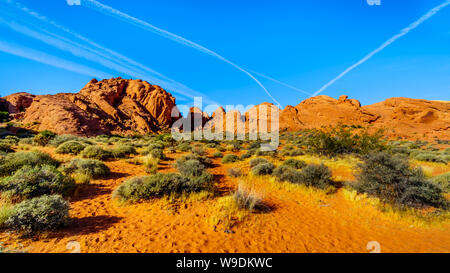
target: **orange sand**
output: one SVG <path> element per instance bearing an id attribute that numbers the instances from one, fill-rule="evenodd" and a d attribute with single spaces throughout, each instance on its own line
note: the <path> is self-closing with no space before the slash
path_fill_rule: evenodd
<path id="1" fill-rule="evenodd" d="M 19 242 L 27 252 L 71 252 L 65 248 L 69 241 L 79 241 L 82 252 L 259 252 L 370 252 L 366 248 L 368 241 L 379 241 L 382 252 L 450 252 L 450 223 L 445 223 L 439 227 L 413 227 L 406 223 L 392 220 L 377 209 L 369 206 L 361 207 L 343 197 L 342 190 L 317 202 L 309 194 L 297 189 L 291 190 L 275 187 L 269 183 L 257 182 L 260 189 L 266 188 L 266 202 L 273 206 L 274 210 L 268 213 L 252 215 L 242 223 L 232 229 L 235 233 L 226 233 L 222 230 L 211 227 L 207 221 L 212 208 L 216 202 L 215 198 L 204 201 L 195 201 L 177 206 L 168 206 L 157 200 L 151 202 L 131 205 L 121 206 L 111 200 L 111 192 L 125 180 L 132 176 L 145 175 L 143 167 L 130 164 L 123 161 L 106 162 L 113 173 L 109 179 L 96 180 L 80 191 L 71 201 L 71 214 L 75 223 L 61 230 L 36 239 L 21 239 L 7 232 L 0 233 L 0 241 L 6 246 L 12 246 Z M 224 193 L 236 187 L 236 180 L 229 179 L 226 175 L 226 166 L 219 164 L 220 160 L 215 160 L 216 166 L 209 171 L 215 175 L 218 185 Z M 172 171 L 172 161 L 164 161 L 160 171 L 165 172 Z"/>

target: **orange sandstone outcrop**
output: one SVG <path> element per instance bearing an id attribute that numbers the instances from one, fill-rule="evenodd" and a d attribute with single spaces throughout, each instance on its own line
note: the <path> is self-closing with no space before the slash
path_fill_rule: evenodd
<path id="1" fill-rule="evenodd" d="M 2 98 L 0 102 L 11 114 L 15 121 L 25 124 L 35 124 L 35 130 L 51 130 L 59 134 L 70 134 L 88 136 L 103 134 L 127 134 L 157 132 L 169 129 L 174 122 L 181 117 L 175 103 L 175 97 L 160 87 L 141 80 L 128 80 L 120 78 L 98 81 L 93 79 L 78 93 L 65 93 L 53 95 L 33 95 L 26 93 L 17 93 Z M 450 103 L 406 98 L 393 98 L 372 105 L 362 106 L 359 101 L 344 95 L 336 99 L 323 95 L 307 99 L 295 106 L 287 106 L 283 109 L 278 109 L 279 129 L 292 131 L 340 124 L 387 129 L 386 134 L 391 137 L 403 137 L 411 139 L 429 139 L 433 138 L 450 139 Z M 211 116 L 197 108 L 190 108 L 187 118 L 192 118 L 191 128 L 195 128 L 193 119 L 198 117 L 202 125 L 214 131 L 222 124 L 224 132 L 228 130 L 236 132 L 238 127 L 248 132 L 264 124 L 271 128 L 271 108 L 275 106 L 270 103 L 262 103 L 241 114 L 238 110 L 231 110 L 227 113 L 223 107 L 219 107 Z M 245 121 L 237 120 L 245 116 Z M 265 108 L 267 112 L 260 112 Z M 177 114 L 172 116 L 172 111 Z"/>
<path id="2" fill-rule="evenodd" d="M 139 80 L 128 80 L 120 78 L 98 81 L 94 79 L 87 84 L 79 93 L 71 93 L 51 95 L 41 95 L 35 96 L 24 93 L 15 94 L 5 97 L 13 113 L 22 112 L 21 116 L 16 120 L 25 124 L 30 123 L 38 124 L 36 130 L 50 130 L 60 134 L 69 134 L 89 136 L 108 133 L 121 134 L 127 134 L 157 132 L 169 128 L 173 121 L 171 114 L 172 110 L 175 106 L 175 98 L 169 93 L 158 86 Z"/>

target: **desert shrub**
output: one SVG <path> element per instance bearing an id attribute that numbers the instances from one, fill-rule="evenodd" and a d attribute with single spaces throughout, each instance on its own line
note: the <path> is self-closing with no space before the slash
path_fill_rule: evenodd
<path id="1" fill-rule="evenodd" d="M 63 166 L 63 172 L 67 174 L 84 174 L 89 176 L 95 179 L 108 177 L 110 170 L 103 162 L 97 160 L 87 159 L 81 159 L 75 158 L 68 163 Z"/>
<path id="2" fill-rule="evenodd" d="M 218 146 L 217 148 L 216 146 L 216 150 L 219 152 L 225 152 L 226 150 L 226 148 L 222 146 Z"/>
<path id="3" fill-rule="evenodd" d="M 194 145 L 191 151 L 192 153 L 200 155 L 204 155 L 205 153 L 205 152 L 202 146 L 197 144 L 195 145 Z"/>
<path id="4" fill-rule="evenodd" d="M 268 209 L 267 205 L 263 202 L 263 198 L 259 195 L 257 194 L 253 191 L 246 190 L 241 187 L 238 187 L 238 190 L 233 194 L 233 198 L 235 201 L 238 208 L 253 211 L 264 211 Z"/>
<path id="5" fill-rule="evenodd" d="M 158 159 L 162 160 L 166 159 L 166 157 L 163 151 L 164 150 L 158 149 L 153 149 L 152 151 L 151 149 L 150 156 L 156 159 Z"/>
<path id="6" fill-rule="evenodd" d="M 332 176 L 331 170 L 327 166 L 323 164 L 318 165 L 314 164 L 309 164 L 303 168 L 301 172 L 301 183 L 307 186 L 312 186 L 321 189 L 325 189 L 330 186 L 334 186 L 331 178 Z"/>
<path id="7" fill-rule="evenodd" d="M 9 135 L 7 136 L 3 139 L 12 145 L 18 145 L 20 140 L 20 138 L 16 136 Z"/>
<path id="8" fill-rule="evenodd" d="M 278 151 L 276 150 L 270 151 L 266 151 L 259 149 L 257 151 L 256 149 L 255 155 L 258 156 L 265 156 L 276 157 L 274 158 L 278 157 Z"/>
<path id="9" fill-rule="evenodd" d="M 448 164 L 446 163 L 450 162 L 450 156 L 435 153 L 431 152 L 419 152 L 413 157 L 417 160 L 422 161 L 434 162 Z"/>
<path id="10" fill-rule="evenodd" d="M 51 165 L 56 167 L 59 166 L 59 162 L 51 157 L 52 156 L 42 152 L 35 151 L 31 152 L 21 152 L 11 153 L 0 159 L 0 176 L 4 176 L 13 174 L 13 173 L 21 168 L 26 165 L 33 166 Z"/>
<path id="11" fill-rule="evenodd" d="M 434 207 L 447 207 L 448 203 L 443 196 L 441 187 L 431 182 L 426 180 L 422 170 L 418 168 L 414 169 L 410 168 L 408 160 L 402 157 L 394 156 L 384 153 L 375 153 L 364 158 L 364 163 L 359 165 L 360 170 L 357 176 L 358 182 L 355 186 L 357 191 L 366 193 L 373 195 L 391 203 L 413 207 L 433 206 Z"/>
<path id="12" fill-rule="evenodd" d="M 56 134 L 48 130 L 46 130 L 41 132 L 34 137 L 33 142 L 41 146 L 46 146 L 55 136 L 56 138 Z"/>
<path id="13" fill-rule="evenodd" d="M 271 163 L 262 163 L 257 165 L 251 169 L 252 173 L 256 175 L 267 175 L 272 174 L 272 173 L 275 168 L 275 166 Z"/>
<path id="14" fill-rule="evenodd" d="M 358 133 L 354 133 L 352 128 L 342 125 L 334 127 L 321 129 L 313 129 L 309 131 L 305 141 L 311 152 L 316 153 L 321 155 L 332 156 L 339 154 L 351 154 L 349 153 L 365 154 L 376 151 L 380 151 L 386 149 L 385 144 L 382 139 L 383 133 L 381 130 L 373 134 L 369 134 L 366 130 Z"/>
<path id="15" fill-rule="evenodd" d="M 0 141 L 0 151 L 7 153 L 14 152 L 13 148 L 12 150 L 12 145 L 6 141 L 2 141 L 4 140 Z"/>
<path id="16" fill-rule="evenodd" d="M 214 152 L 213 155 L 214 158 L 222 158 L 223 157 L 223 153 L 216 151 L 218 152 Z"/>
<path id="17" fill-rule="evenodd" d="M 179 151 L 183 152 L 187 152 L 191 151 L 192 147 L 187 143 L 182 143 L 180 144 L 175 148 Z"/>
<path id="18" fill-rule="evenodd" d="M 0 111 L 0 122 L 7 122 L 9 119 L 9 112 L 4 111 Z"/>
<path id="19" fill-rule="evenodd" d="M 52 146 L 57 147 L 66 142 L 71 141 L 77 141 L 85 145 L 92 145 L 92 143 L 89 139 L 75 136 L 73 135 L 58 135 L 51 139 L 48 144 Z"/>
<path id="20" fill-rule="evenodd" d="M 224 165 L 225 164 L 231 163 L 239 161 L 239 157 L 237 155 L 231 154 L 227 154 L 229 155 L 225 155 L 222 159 L 221 161 Z"/>
<path id="21" fill-rule="evenodd" d="M 432 181 L 440 185 L 446 193 L 450 192 L 450 172 L 448 172 L 443 174 L 434 177 L 433 176 Z"/>
<path id="22" fill-rule="evenodd" d="M 29 166 L 25 166 L 17 171 L 11 176 L 3 179 L 0 183 L 0 191 L 10 198 L 15 199 L 27 199 L 48 194 L 67 194 L 74 188 L 74 181 L 70 178 L 65 176 L 53 166 L 45 165 L 41 166 L 37 166 L 33 167 Z"/>
<path id="23" fill-rule="evenodd" d="M 252 157 L 253 154 L 251 152 L 247 152 L 245 153 L 240 156 L 240 160 L 244 160 L 249 158 Z"/>
<path id="24" fill-rule="evenodd" d="M 67 224 L 69 220 L 69 204 L 60 195 L 53 195 L 51 196 L 43 196 L 24 201 L 15 206 L 13 211 L 5 222 L 6 228 L 27 234 L 44 231 L 52 231 Z"/>
<path id="25" fill-rule="evenodd" d="M 184 175 L 189 176 L 198 176 L 202 174 L 205 170 L 205 166 L 200 161 L 193 159 L 185 161 L 178 161 L 176 162 L 176 166 L 179 172 Z"/>
<path id="26" fill-rule="evenodd" d="M 158 169 L 158 165 L 160 161 L 159 159 L 151 157 L 152 156 L 148 156 L 143 158 L 143 164 L 145 168 L 145 172 L 149 174 L 154 174 L 156 173 Z"/>
<path id="27" fill-rule="evenodd" d="M 297 156 L 304 155 L 304 152 L 300 149 L 296 149 L 288 151 L 283 151 L 282 155 L 283 154 L 285 156 Z"/>
<path id="28" fill-rule="evenodd" d="M 191 154 L 185 155 L 176 160 L 176 164 L 178 164 L 185 161 L 192 160 L 196 160 L 202 163 L 206 167 L 210 167 L 212 163 L 212 160 L 209 158 L 205 156 L 201 156 L 196 154 Z"/>
<path id="29" fill-rule="evenodd" d="M 72 140 L 70 141 L 65 142 L 58 146 L 55 152 L 61 154 L 71 154 L 76 155 L 78 154 L 85 149 L 86 146 L 83 144 L 77 141 Z"/>
<path id="30" fill-rule="evenodd" d="M 113 198 L 116 198 L 122 201 L 128 201 L 133 202 L 143 200 L 148 200 L 153 198 L 157 198 L 169 195 L 195 192 L 199 192 L 203 190 L 209 190 L 212 185 L 212 177 L 207 175 L 198 177 L 195 179 L 175 173 L 169 173 L 165 174 L 159 173 L 151 176 L 131 178 L 120 185 L 113 193 Z"/>
<path id="31" fill-rule="evenodd" d="M 105 160 L 111 158 L 112 156 L 111 152 L 102 148 L 102 147 L 95 145 L 89 145 L 91 146 L 87 146 L 80 154 L 83 158 L 87 158 L 101 160 Z"/>
<path id="32" fill-rule="evenodd" d="M 26 138 L 22 138 L 19 140 L 19 144 L 22 145 L 32 145 L 33 143 L 33 137 L 24 137 Z"/>
<path id="33" fill-rule="evenodd" d="M 260 164 L 269 163 L 269 161 L 264 158 L 257 158 L 250 160 L 249 165 L 250 163 L 250 168 L 252 168 Z"/>
<path id="34" fill-rule="evenodd" d="M 6 226 L 5 223 L 8 219 L 14 212 L 14 206 L 9 204 L 4 204 L 0 206 L 0 230 L 1 230 L 7 227 Z"/>
<path id="35" fill-rule="evenodd" d="M 284 166 L 288 166 L 296 169 L 300 169 L 306 166 L 307 165 L 306 162 L 300 160 L 294 159 L 287 159 L 281 164 Z"/>
<path id="36" fill-rule="evenodd" d="M 128 144 L 119 144 L 111 150 L 111 153 L 114 158 L 126 158 L 130 156 L 131 155 L 137 154 L 137 152 L 135 148 L 132 145 Z"/>
<path id="37" fill-rule="evenodd" d="M 302 181 L 302 173 L 299 171 L 290 166 L 282 165 L 274 169 L 273 174 L 277 179 L 279 181 L 287 181 L 293 183 L 301 183 Z"/>
<path id="38" fill-rule="evenodd" d="M 227 175 L 231 177 L 240 177 L 242 174 L 242 172 L 240 168 L 229 168 L 227 171 Z"/>

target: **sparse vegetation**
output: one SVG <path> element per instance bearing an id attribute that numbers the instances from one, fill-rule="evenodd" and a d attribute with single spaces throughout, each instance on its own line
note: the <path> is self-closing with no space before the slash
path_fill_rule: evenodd
<path id="1" fill-rule="evenodd" d="M 364 163 L 360 165 L 360 172 L 358 175 L 358 184 L 354 187 L 360 192 L 366 193 L 378 197 L 387 202 L 413 207 L 434 206 L 432 207 L 444 208 L 448 207 L 448 201 L 446 201 L 442 194 L 443 191 L 441 187 L 429 181 L 427 181 L 421 169 L 416 168 L 412 169 L 409 164 L 408 160 L 402 157 L 390 155 L 386 153 L 376 153 L 365 157 Z"/>
<path id="2" fill-rule="evenodd" d="M 18 152 L 9 154 L 4 157 L 0 157 L 0 176 L 5 176 L 10 175 L 21 168 L 26 165 L 36 167 L 46 165 L 58 167 L 60 163 L 49 155 L 45 153 L 37 151 L 33 151 L 31 152 Z"/>
<path id="3" fill-rule="evenodd" d="M 233 163 L 239 161 L 239 157 L 233 154 L 228 154 L 223 157 L 221 162 L 224 164 Z"/>
<path id="4" fill-rule="evenodd" d="M 7 197 L 14 200 L 17 199 L 27 199 L 49 194 L 68 194 L 74 187 L 74 181 L 71 179 L 65 176 L 53 166 L 45 165 L 32 167 L 27 165 L 20 169 L 11 176 L 3 179 L 0 183 L 0 190 L 3 197 Z"/>
<path id="5" fill-rule="evenodd" d="M 52 139 L 56 137 L 56 134 L 48 130 L 46 130 L 41 132 L 34 137 L 33 142 L 41 146 L 46 146 Z"/>
<path id="6" fill-rule="evenodd" d="M 11 212 L 8 213 L 7 220 L 3 223 L 7 228 L 21 233 L 28 234 L 45 231 L 51 231 L 67 224 L 69 220 L 69 204 L 60 195 L 54 195 L 50 196 L 43 196 L 24 201 L 19 204 L 15 205 Z"/>
<path id="7" fill-rule="evenodd" d="M 272 173 L 275 168 L 275 166 L 271 163 L 261 163 L 255 166 L 251 169 L 253 174 L 256 175 L 268 175 L 272 174 Z"/>
<path id="8" fill-rule="evenodd" d="M 231 177 L 238 177 L 242 176 L 242 170 L 239 168 L 229 168 L 227 171 L 227 175 Z"/>
<path id="9" fill-rule="evenodd" d="M 84 158 L 94 159 L 101 160 L 105 160 L 111 158 L 112 156 L 111 152 L 99 146 L 95 145 L 91 145 L 89 146 L 88 146 L 82 151 L 80 155 Z"/>
<path id="10" fill-rule="evenodd" d="M 75 140 L 71 140 L 69 141 L 63 142 L 63 143 L 59 145 L 55 151 L 56 153 L 63 154 L 71 154 L 76 155 L 78 154 L 85 149 L 86 145 L 85 145 L 82 143 Z"/>
<path id="11" fill-rule="evenodd" d="M 69 174 L 83 174 L 95 179 L 108 177 L 110 170 L 103 162 L 96 160 L 88 159 L 84 159 L 74 158 L 68 163 L 64 165 L 62 169 L 64 173 Z"/>

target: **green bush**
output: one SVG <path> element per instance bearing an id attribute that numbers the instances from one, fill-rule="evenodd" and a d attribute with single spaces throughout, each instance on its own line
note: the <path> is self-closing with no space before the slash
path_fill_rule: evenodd
<path id="1" fill-rule="evenodd" d="M 21 168 L 26 165 L 32 166 L 36 166 L 49 165 L 57 167 L 60 163 L 49 155 L 48 154 L 36 151 L 31 152 L 21 152 L 11 153 L 0 159 L 0 176 L 5 176 L 10 175 Z"/>
<path id="2" fill-rule="evenodd" d="M 434 177 L 433 176 L 432 181 L 440 185 L 446 193 L 450 192 L 450 172 L 449 172 L 442 174 Z"/>
<path id="3" fill-rule="evenodd" d="M 302 181 L 302 173 L 299 171 L 290 166 L 285 165 L 281 165 L 274 169 L 273 174 L 276 177 L 278 181 L 287 181 L 293 183 L 301 183 Z"/>
<path id="4" fill-rule="evenodd" d="M 252 168 L 260 164 L 269 163 L 269 161 L 264 158 L 257 158 L 250 160 L 249 165 L 250 163 L 250 168 Z"/>
<path id="5" fill-rule="evenodd" d="M 307 186 L 312 186 L 321 189 L 325 189 L 330 186 L 334 186 L 331 178 L 332 174 L 329 168 L 323 164 L 318 165 L 314 164 L 309 164 L 303 168 L 301 174 L 301 182 Z"/>
<path id="6" fill-rule="evenodd" d="M 417 168 L 415 169 L 410 168 L 408 160 L 402 157 L 394 156 L 382 152 L 369 155 L 364 158 L 364 163 L 359 166 L 360 170 L 357 176 L 358 182 L 354 187 L 360 192 L 368 193 L 388 202 L 401 205 L 406 205 L 412 207 L 420 207 L 427 206 L 440 207 L 444 208 L 448 207 L 448 203 L 442 195 L 443 191 L 440 186 L 426 180 L 422 170 Z"/>
<path id="7" fill-rule="evenodd" d="M 221 161 L 224 165 L 225 164 L 231 163 L 239 161 L 239 157 L 233 154 L 227 154 L 229 155 L 225 155 L 222 159 Z"/>
<path id="8" fill-rule="evenodd" d="M 82 159 L 74 158 L 68 163 L 64 165 L 62 169 L 64 173 L 69 174 L 75 174 L 73 173 L 83 174 L 87 175 L 94 179 L 103 178 L 107 177 L 110 173 L 110 169 L 102 162 L 97 160 L 87 159 Z"/>
<path id="9" fill-rule="evenodd" d="M 175 148 L 178 150 L 182 152 L 187 152 L 191 151 L 192 147 L 187 143 L 183 143 L 179 145 Z"/>
<path id="10" fill-rule="evenodd" d="M 305 141 L 311 152 L 328 156 L 334 156 L 340 154 L 351 154 L 349 153 L 365 154 L 376 151 L 381 151 L 387 149 L 383 139 L 383 131 L 379 130 L 373 134 L 369 134 L 366 130 L 354 133 L 354 128 L 342 125 L 334 127 L 321 129 L 314 129 L 310 130 L 306 137 Z"/>
<path id="11" fill-rule="evenodd" d="M 12 145 L 6 141 L 2 140 L 0 142 L 0 151 L 3 152 L 7 153 L 14 152 L 13 148 L 12 150 Z"/>
<path id="12" fill-rule="evenodd" d="M 9 135 L 5 137 L 5 141 L 6 141 L 12 145 L 18 145 L 20 140 L 20 138 L 16 136 Z"/>
<path id="13" fill-rule="evenodd" d="M 9 112 L 4 111 L 0 111 L 0 122 L 7 122 L 9 119 Z"/>
<path id="14" fill-rule="evenodd" d="M 180 162 L 191 160 L 197 160 L 199 161 L 207 167 L 210 167 L 212 164 L 213 163 L 211 159 L 205 156 L 201 156 L 196 154 L 192 154 L 192 153 L 183 156 L 177 159 L 177 163 Z"/>
<path id="15" fill-rule="evenodd" d="M 450 156 L 442 154 L 439 154 L 431 152 L 420 152 L 416 154 L 414 158 L 417 160 L 422 161 L 434 162 L 448 164 L 446 163 L 450 162 Z"/>
<path id="16" fill-rule="evenodd" d="M 61 154 L 71 154 L 76 155 L 78 154 L 86 148 L 86 147 L 84 144 L 74 140 L 69 141 L 65 142 L 58 146 L 55 152 Z"/>
<path id="17" fill-rule="evenodd" d="M 41 146 L 46 146 L 55 136 L 56 138 L 56 134 L 48 130 L 46 130 L 41 132 L 34 137 L 33 142 Z"/>
<path id="18" fill-rule="evenodd" d="M 166 159 L 166 157 L 163 150 L 159 149 L 154 149 L 150 151 L 151 158 L 152 156 L 153 158 L 162 160 Z"/>
<path id="19" fill-rule="evenodd" d="M 28 234 L 45 231 L 52 231 L 58 228 L 66 225 L 69 221 L 69 204 L 60 195 L 54 195 L 50 196 L 45 196 L 34 198 L 30 200 L 26 200 L 15 206 L 12 213 L 5 222 L 6 227 L 12 230 Z"/>
<path id="20" fill-rule="evenodd" d="M 216 151 L 218 152 L 214 152 L 213 155 L 214 158 L 222 158 L 223 157 L 223 153 Z"/>
<path id="21" fill-rule="evenodd" d="M 181 175 L 182 174 L 169 173 L 165 174 L 159 173 L 151 176 L 131 178 L 123 183 L 114 191 L 113 196 L 121 201 L 126 201 L 133 202 L 152 199 L 174 194 L 178 195 L 184 193 L 198 192 L 204 190 L 209 190 L 212 186 L 212 176 L 209 174 L 204 174 L 199 177 L 193 178 Z"/>
<path id="22" fill-rule="evenodd" d="M 300 169 L 306 166 L 307 165 L 306 162 L 300 160 L 294 159 L 287 159 L 289 160 L 285 160 L 282 164 L 284 166 L 288 166 L 296 169 Z"/>
<path id="23" fill-rule="evenodd" d="M 247 152 L 243 154 L 240 156 L 240 160 L 244 160 L 249 158 L 252 157 L 253 153 L 249 151 L 247 151 Z"/>
<path id="24" fill-rule="evenodd" d="M 111 150 L 112 156 L 115 158 L 126 158 L 130 156 L 130 155 L 134 155 L 138 153 L 137 152 L 135 148 L 131 145 L 127 144 L 122 144 L 118 145 Z"/>
<path id="25" fill-rule="evenodd" d="M 176 162 L 176 166 L 179 172 L 184 175 L 187 176 L 200 176 L 205 170 L 205 165 L 200 162 L 200 161 L 193 159 L 185 161 L 178 161 Z"/>
<path id="26" fill-rule="evenodd" d="M 102 147 L 95 145 L 90 145 L 92 146 L 88 146 L 81 152 L 81 156 L 84 158 L 96 159 L 101 160 L 105 160 L 111 158 L 112 156 L 111 152 L 102 148 Z"/>
<path id="27" fill-rule="evenodd" d="M 51 141 L 50 139 L 49 145 L 56 147 L 57 147 L 66 142 L 71 141 L 77 141 L 85 145 L 92 145 L 92 142 L 85 138 L 78 137 L 73 135 L 56 135 Z"/>
<path id="28" fill-rule="evenodd" d="M 272 174 L 272 173 L 275 168 L 275 166 L 271 163 L 260 163 L 251 169 L 252 173 L 256 175 L 267 175 Z"/>
<path id="29" fill-rule="evenodd" d="M 0 181 L 0 191 L 13 199 L 26 199 L 49 194 L 68 194 L 74 187 L 74 181 L 70 178 L 65 176 L 53 166 L 45 165 L 33 167 L 27 165 L 15 172 L 15 174 Z"/>

